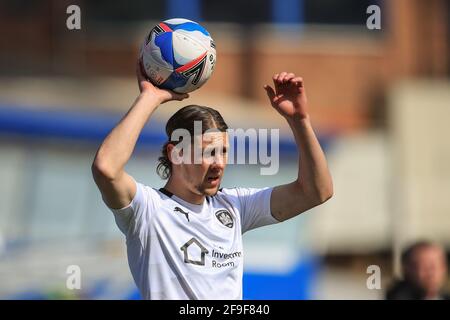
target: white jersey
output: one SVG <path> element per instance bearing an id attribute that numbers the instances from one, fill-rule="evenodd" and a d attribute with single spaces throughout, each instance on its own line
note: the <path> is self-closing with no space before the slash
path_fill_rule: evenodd
<path id="1" fill-rule="evenodd" d="M 250 229 L 279 222 L 270 213 L 270 199 L 272 188 L 259 189 L 245 188 L 222 189 L 215 196 L 207 197 L 202 205 L 191 204 L 162 189 L 157 190 L 136 182 L 137 188 L 136 195 L 127 207 L 120 209 L 112 209 L 117 225 L 126 237 L 128 260 L 131 273 L 143 299 L 242 299 L 243 256 L 242 234 Z"/>

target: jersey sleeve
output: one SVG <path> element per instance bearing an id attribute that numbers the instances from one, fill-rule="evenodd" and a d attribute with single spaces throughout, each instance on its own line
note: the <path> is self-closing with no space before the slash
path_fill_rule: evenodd
<path id="1" fill-rule="evenodd" d="M 143 230 L 148 230 L 148 225 L 152 214 L 155 210 L 156 204 L 155 206 L 156 199 L 154 190 L 140 183 L 135 181 L 136 185 L 136 193 L 130 204 L 123 208 L 119 209 L 109 209 L 113 212 L 116 223 L 121 232 L 128 237 L 139 236 Z"/>
<path id="2" fill-rule="evenodd" d="M 228 189 L 228 192 L 235 195 L 237 199 L 237 204 L 239 205 L 239 209 L 241 221 L 242 233 L 244 233 L 252 229 L 280 222 L 272 216 L 270 202 L 273 187 L 260 189 L 256 188 L 242 188 Z"/>

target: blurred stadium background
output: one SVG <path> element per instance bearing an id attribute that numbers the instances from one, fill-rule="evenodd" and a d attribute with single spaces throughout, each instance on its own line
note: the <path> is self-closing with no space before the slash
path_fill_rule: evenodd
<path id="1" fill-rule="evenodd" d="M 112 215 L 103 204 L 91 177 L 90 165 L 99 143 L 130 106 L 138 92 L 133 69 L 141 41 L 155 22 L 171 17 L 184 17 L 198 21 L 207 27 L 217 44 L 218 62 L 214 75 L 202 89 L 192 94 L 190 102 L 213 106 L 220 110 L 231 127 L 281 128 L 281 169 L 276 176 L 259 176 L 259 166 L 228 166 L 224 186 L 267 186 L 289 181 L 296 171 L 295 147 L 288 128 L 267 103 L 262 87 L 276 72 L 289 70 L 303 76 L 306 82 L 313 122 L 327 155 L 335 183 L 335 195 L 329 202 L 288 222 L 250 232 L 244 236 L 245 260 L 244 299 L 381 299 L 388 284 L 399 271 L 398 252 L 411 241 L 424 238 L 435 240 L 450 249 L 450 125 L 449 1 L 443 0 L 338 0 L 185 0 L 89 1 L 1 0 L 0 5 L 0 261 L 0 299 L 138 299 L 139 295 L 128 270 L 124 239 L 115 225 Z M 173 103 L 158 109 L 142 136 L 128 170 L 140 180 L 159 188 L 164 182 L 155 175 L 155 164 L 163 138 L 164 121 L 183 104 Z M 66 7 L 75 3 L 81 7 L 81 30 L 71 31 L 66 28 Z M 368 30 L 366 8 L 373 3 L 381 7 L 382 30 Z M 82 273 L 82 290 L 68 290 L 66 269 L 70 265 L 79 265 Z M 373 264 L 381 266 L 382 290 L 368 290 L 366 268 Z"/>

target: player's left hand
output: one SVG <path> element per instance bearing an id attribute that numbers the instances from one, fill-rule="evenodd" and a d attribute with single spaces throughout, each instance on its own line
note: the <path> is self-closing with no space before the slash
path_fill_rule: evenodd
<path id="1" fill-rule="evenodd" d="M 287 119 L 291 119 L 297 116 L 301 119 L 308 117 L 307 108 L 307 98 L 302 77 L 296 77 L 294 73 L 281 72 L 283 73 L 273 75 L 273 81 L 275 89 L 269 85 L 265 85 L 264 88 L 274 109 L 278 111 L 281 115 Z"/>

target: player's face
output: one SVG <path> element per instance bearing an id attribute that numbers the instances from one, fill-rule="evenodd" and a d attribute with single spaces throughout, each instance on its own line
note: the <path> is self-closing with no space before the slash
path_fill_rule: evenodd
<path id="1" fill-rule="evenodd" d="M 202 153 L 201 163 L 195 164 L 196 163 L 183 165 L 183 175 L 190 191 L 198 195 L 215 195 L 220 187 L 220 185 L 228 159 L 228 154 L 229 144 L 227 132 L 212 132 L 203 134 L 203 136 L 196 137 L 197 141 L 197 146 L 201 146 L 201 155 Z M 192 159 L 194 159 L 194 150 L 192 150 Z"/>

